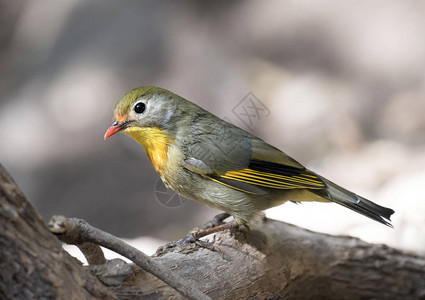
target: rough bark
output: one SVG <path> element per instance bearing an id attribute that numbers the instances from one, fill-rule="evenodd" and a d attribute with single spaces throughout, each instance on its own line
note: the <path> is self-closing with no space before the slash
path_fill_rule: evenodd
<path id="1" fill-rule="evenodd" d="M 28 202 L 5 169 L 0 164 L 0 299 L 88 299 L 92 298 L 107 299 L 114 298 L 114 294 L 98 281 L 96 277 L 83 269 L 80 263 L 63 250 L 60 243 L 48 230 L 42 219 L 35 210 Z"/>
<path id="2" fill-rule="evenodd" d="M 425 258 L 390 248 L 384 245 L 372 245 L 351 237 L 333 236 L 311 232 L 301 228 L 272 220 L 262 220 L 251 227 L 251 232 L 219 233 L 215 235 L 216 243 L 224 252 L 224 259 L 216 252 L 204 249 L 193 250 L 183 249 L 179 252 L 168 253 L 155 259 L 177 275 L 194 285 L 213 299 L 420 299 L 425 299 Z M 124 299 L 177 299 L 184 298 L 171 287 L 140 268 L 117 259 L 109 261 L 105 264 L 84 267 L 62 250 L 60 243 L 48 230 L 43 221 L 21 193 L 5 170 L 0 165 L 0 298 L 11 299 L 103 299 L 115 298 Z"/>
<path id="3" fill-rule="evenodd" d="M 425 258 L 390 248 L 384 245 L 372 245 L 355 238 L 320 234 L 287 224 L 271 220 L 265 220 L 252 227 L 251 233 L 245 235 L 240 233 L 236 234 L 236 239 L 228 233 L 219 234 L 217 240 L 225 255 L 224 260 L 218 255 L 207 250 L 196 251 L 190 255 L 170 253 L 160 258 L 160 261 L 182 276 L 203 287 L 203 291 L 214 299 L 247 299 L 251 298 L 266 299 L 282 298 L 287 299 L 425 299 Z"/>

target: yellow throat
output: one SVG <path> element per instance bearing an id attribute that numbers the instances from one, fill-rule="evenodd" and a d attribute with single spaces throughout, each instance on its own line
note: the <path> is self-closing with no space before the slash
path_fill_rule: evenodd
<path id="1" fill-rule="evenodd" d="M 151 163 L 160 176 L 162 176 L 164 171 L 167 160 L 168 159 L 167 154 L 168 145 L 174 143 L 174 138 L 167 135 L 161 129 L 153 127 L 129 127 L 122 131 L 122 132 L 137 141 L 141 145 L 142 145 Z"/>

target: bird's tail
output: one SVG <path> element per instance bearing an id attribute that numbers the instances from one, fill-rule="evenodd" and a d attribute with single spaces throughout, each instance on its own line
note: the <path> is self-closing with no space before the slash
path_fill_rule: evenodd
<path id="1" fill-rule="evenodd" d="M 390 227 L 393 227 L 389 221 L 391 216 L 394 212 L 392 209 L 381 206 L 370 201 L 347 190 L 326 179 L 322 177 L 321 178 L 328 188 L 326 190 L 316 191 L 323 197 L 329 200 L 344 206 L 350 209 L 374 220 Z"/>

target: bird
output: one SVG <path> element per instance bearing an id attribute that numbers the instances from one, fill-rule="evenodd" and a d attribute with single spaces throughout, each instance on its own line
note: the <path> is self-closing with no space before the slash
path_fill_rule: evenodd
<path id="1" fill-rule="evenodd" d="M 189 240 L 193 242 L 201 237 L 221 230 L 243 226 L 249 227 L 249 223 L 264 210 L 290 201 L 298 203 L 306 201 L 333 202 L 346 207 L 371 219 L 391 227 L 390 218 L 394 210 L 379 205 L 342 187 L 305 167 L 282 151 L 250 133 L 220 118 L 178 95 L 160 87 L 146 86 L 133 89 L 126 94 L 117 102 L 113 111 L 113 122 L 105 132 L 104 140 L 118 133 L 122 133 L 134 139 L 143 147 L 151 163 L 166 187 L 187 198 L 224 212 L 218 220 L 221 224 L 215 224 L 192 235 Z M 229 215 L 233 217 L 233 221 L 226 223 L 220 222 Z"/>

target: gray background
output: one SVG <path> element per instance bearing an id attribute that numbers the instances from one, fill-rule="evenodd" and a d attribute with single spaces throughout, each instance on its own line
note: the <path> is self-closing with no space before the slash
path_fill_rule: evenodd
<path id="1" fill-rule="evenodd" d="M 323 232 L 349 234 L 411 250 L 425 252 L 424 228 L 425 224 L 425 134 L 425 1 L 203 1 L 150 1 L 72 0 L 2 1 L 0 6 L 0 162 L 6 166 L 33 204 L 47 221 L 54 213 L 83 218 L 94 225 L 122 237 L 150 236 L 167 240 L 175 239 L 217 212 L 188 200 L 176 208 L 166 208 L 155 199 L 155 185 L 158 178 L 140 146 L 129 138 L 120 135 L 103 142 L 103 133 L 111 122 L 113 105 L 129 89 L 142 85 L 157 85 L 173 91 L 270 142 L 314 170 L 376 202 L 396 209 L 394 231 L 335 205 L 321 204 L 285 205 L 269 212 L 270 216 Z M 262 114 L 249 129 L 233 110 L 251 91 L 271 113 L 267 116 Z"/>

